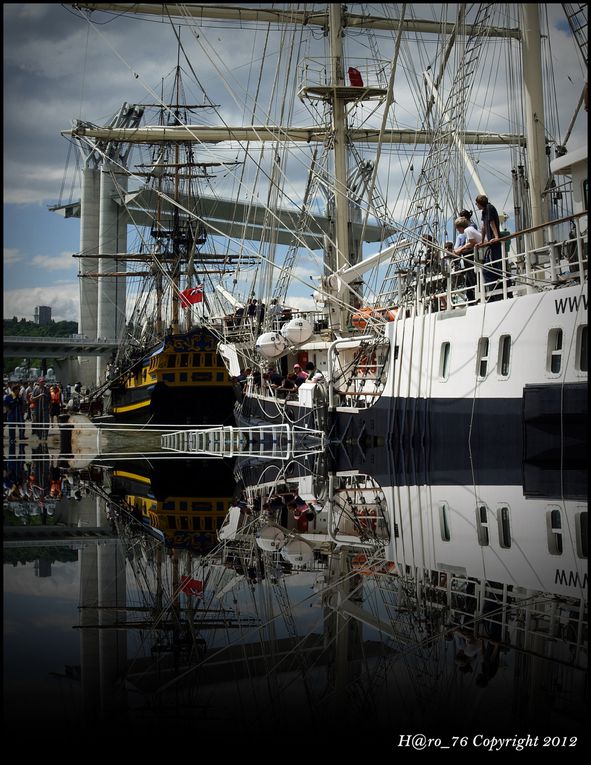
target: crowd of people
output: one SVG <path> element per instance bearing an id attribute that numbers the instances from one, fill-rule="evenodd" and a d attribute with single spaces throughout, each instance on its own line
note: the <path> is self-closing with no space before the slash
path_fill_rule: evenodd
<path id="1" fill-rule="evenodd" d="M 423 235 L 422 240 L 422 248 L 418 260 L 419 266 L 426 278 L 427 295 L 431 295 L 434 310 L 444 310 L 448 308 L 445 281 L 446 277 L 451 276 L 451 293 L 461 296 L 459 302 L 476 303 L 477 269 L 481 269 L 487 303 L 502 299 L 499 287 L 504 271 L 502 255 L 503 239 L 509 233 L 501 229 L 499 214 L 485 195 L 479 195 L 475 200 L 476 206 L 481 213 L 481 224 L 474 220 L 472 211 L 465 209 L 460 210 L 454 222 L 456 237 L 454 242 L 446 241 L 441 248 L 437 247 L 432 235 Z"/>
<path id="2" fill-rule="evenodd" d="M 318 383 L 324 381 L 324 376 L 315 366 L 313 362 L 308 362 L 304 369 L 299 363 L 293 364 L 292 371 L 285 374 L 280 373 L 274 365 L 270 364 L 264 373 L 249 367 L 242 370 L 236 379 L 243 391 L 248 387 L 269 389 L 281 398 L 295 398 L 299 387 L 305 382 Z"/>
<path id="3" fill-rule="evenodd" d="M 4 427 L 8 432 L 9 441 L 27 440 L 26 429 L 26 422 L 31 421 L 31 436 L 36 436 L 42 440 L 46 439 L 52 426 L 59 427 L 59 416 L 66 412 L 70 413 L 79 409 L 81 393 L 81 384 L 77 383 L 63 387 L 60 383 L 48 384 L 45 377 L 41 376 L 35 382 L 13 383 L 5 384 L 3 401 L 4 415 Z"/>
<path id="4" fill-rule="evenodd" d="M 244 326 L 248 326 L 254 328 L 256 332 L 260 331 L 262 325 L 268 309 L 268 316 L 272 319 L 271 327 L 276 330 L 280 329 L 281 325 L 292 318 L 293 312 L 290 308 L 283 306 L 277 299 L 273 299 L 267 308 L 264 302 L 255 298 L 251 298 L 245 306 L 238 306 L 233 314 L 226 317 L 225 321 L 228 328 L 238 329 Z"/>
<path id="5" fill-rule="evenodd" d="M 90 491 L 80 476 L 78 471 L 73 470 L 57 455 L 50 457 L 46 444 L 40 444 L 32 450 L 31 459 L 27 460 L 25 453 L 25 444 L 11 442 L 3 466 L 3 495 L 5 501 L 20 503 L 24 502 L 38 507 L 38 514 L 43 515 L 51 506 L 51 501 L 70 498 L 79 501 Z"/>

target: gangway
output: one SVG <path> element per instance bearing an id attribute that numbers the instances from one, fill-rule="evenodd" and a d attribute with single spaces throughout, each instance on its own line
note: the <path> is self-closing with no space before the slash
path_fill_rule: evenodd
<path id="1" fill-rule="evenodd" d="M 323 431 L 283 424 L 250 427 L 214 426 L 203 428 L 177 431 L 160 436 L 162 449 L 198 456 L 219 458 L 239 456 L 247 456 L 265 459 L 289 460 L 295 457 L 324 451 L 324 441 L 325 435 Z"/>

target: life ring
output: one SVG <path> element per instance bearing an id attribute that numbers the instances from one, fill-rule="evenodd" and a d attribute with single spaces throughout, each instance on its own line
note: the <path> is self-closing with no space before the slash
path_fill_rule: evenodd
<path id="1" fill-rule="evenodd" d="M 364 329 L 367 327 L 369 318 L 373 315 L 373 309 L 368 307 L 364 307 L 359 309 L 356 313 L 352 314 L 352 323 L 355 328 L 360 329 Z"/>
<path id="2" fill-rule="evenodd" d="M 377 360 L 376 353 L 372 352 L 371 354 L 365 354 L 361 355 L 358 363 L 361 373 L 365 375 L 371 374 L 375 374 L 377 371 Z"/>
<path id="3" fill-rule="evenodd" d="M 382 315 L 388 322 L 396 320 L 396 316 L 398 312 L 398 308 L 393 308 L 395 309 L 383 309 L 382 314 Z"/>
<path id="4" fill-rule="evenodd" d="M 368 560 L 365 554 L 360 553 L 354 556 L 351 562 L 351 569 L 362 575 L 369 575 L 374 572 L 371 567 L 372 566 L 368 566 Z"/>
<path id="5" fill-rule="evenodd" d="M 367 556 L 362 553 L 353 556 L 351 563 L 351 568 L 359 574 L 363 576 L 369 576 L 375 574 L 389 574 L 394 575 L 398 573 L 396 562 L 389 561 L 377 563 L 373 565 L 369 564 Z"/>

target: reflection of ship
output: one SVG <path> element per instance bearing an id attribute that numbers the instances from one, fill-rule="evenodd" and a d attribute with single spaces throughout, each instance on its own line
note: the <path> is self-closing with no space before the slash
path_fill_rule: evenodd
<path id="1" fill-rule="evenodd" d="M 427 720 L 434 731 L 448 729 L 461 706 L 463 731 L 477 731 L 484 713 L 488 725 L 540 731 L 551 719 L 562 735 L 580 729 L 587 663 L 587 509 L 584 500 L 528 496 L 512 473 L 507 483 L 479 484 L 378 482 L 369 471 L 327 469 L 330 456 L 324 450 L 312 456 L 257 460 L 250 455 L 236 459 L 241 501 L 233 504 L 218 534 L 220 543 L 204 556 L 190 549 L 169 549 L 144 534 L 141 545 L 131 526 L 120 526 L 120 537 L 134 575 L 136 595 L 120 608 L 121 630 L 142 629 L 155 649 L 132 661 L 129 681 L 141 693 L 153 715 L 170 704 L 180 705 L 185 715 L 208 710 L 207 726 L 232 723 L 236 731 L 249 728 L 254 720 L 278 721 L 286 714 L 323 721 L 323 732 L 336 732 L 345 721 L 360 731 L 398 731 Z M 468 637 L 482 648 L 471 664 L 458 664 L 458 641 Z M 485 646 L 495 654 L 497 662 L 489 678 L 482 676 Z"/>
<path id="2" fill-rule="evenodd" d="M 578 705 L 583 703 L 588 655 L 587 567 L 588 551 L 588 513 L 585 498 L 565 499 L 559 494 L 527 497 L 521 484 L 463 485 L 448 483 L 429 485 L 379 485 L 372 476 L 353 469 L 318 476 L 285 464 L 259 466 L 259 475 L 245 491 L 255 506 L 286 494 L 304 499 L 314 510 L 304 529 L 295 508 L 278 523 L 263 516 L 251 531 L 252 542 L 270 550 L 277 559 L 286 543 L 297 538 L 311 547 L 308 562 L 301 561 L 298 571 L 318 570 L 318 560 L 327 560 L 325 571 L 314 580 L 326 607 L 335 613 L 343 626 L 353 620 L 378 633 L 393 652 L 374 664 L 360 685 L 383 701 L 383 685 L 389 681 L 409 690 L 407 712 L 419 723 L 421 712 L 437 730 L 453 720 L 455 711 L 446 712 L 449 698 L 463 706 L 477 687 L 485 688 L 492 678 L 482 674 L 482 666 L 474 662 L 462 689 L 452 649 L 456 635 L 470 635 L 486 654 L 487 649 L 504 657 L 507 699 L 512 691 L 511 673 L 528 687 L 511 699 L 517 723 L 539 727 L 556 712 L 544 708 L 556 706 L 553 688 L 562 687 L 559 706 L 579 720 Z M 499 708 L 492 710 L 489 722 L 513 724 Z M 466 710 L 461 717 L 468 730 L 478 725 L 477 709 L 472 718 Z M 246 544 L 244 527 L 226 547 Z"/>
<path id="3" fill-rule="evenodd" d="M 127 509 L 132 512 L 148 526 L 162 531 L 167 547 L 190 550 L 196 553 L 205 553 L 213 547 L 216 541 L 216 531 L 221 525 L 232 502 L 234 487 L 232 468 L 227 462 L 219 460 L 205 461 L 197 472 L 191 463 L 185 460 L 169 461 L 164 468 L 158 469 L 142 460 L 137 460 L 118 464 L 111 472 L 111 501 L 122 501 Z"/>

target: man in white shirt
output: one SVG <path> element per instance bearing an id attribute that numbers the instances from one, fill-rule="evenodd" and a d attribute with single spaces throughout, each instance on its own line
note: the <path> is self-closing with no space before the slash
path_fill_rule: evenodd
<path id="1" fill-rule="evenodd" d="M 459 247 L 454 248 L 454 255 L 459 258 L 464 258 L 465 275 L 466 285 L 466 294 L 468 303 L 475 303 L 475 295 L 476 275 L 474 269 L 474 260 L 475 246 L 482 242 L 482 235 L 466 218 L 460 217 L 455 220 L 454 225 L 459 234 L 465 236 L 465 243 Z"/>
<path id="2" fill-rule="evenodd" d="M 281 322 L 280 322 L 284 309 L 282 305 L 278 303 L 278 299 L 272 299 L 269 309 L 269 315 L 272 319 L 272 329 L 278 330 L 280 327 Z"/>

